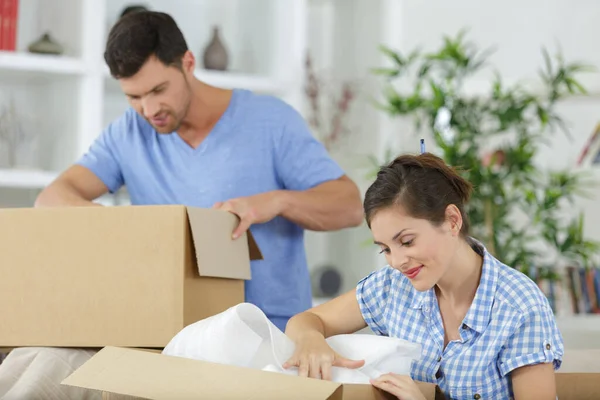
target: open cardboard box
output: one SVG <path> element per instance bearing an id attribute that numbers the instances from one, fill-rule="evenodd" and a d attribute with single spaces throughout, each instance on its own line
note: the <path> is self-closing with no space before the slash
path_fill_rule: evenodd
<path id="1" fill-rule="evenodd" d="M 264 371 L 163 355 L 155 351 L 110 347 L 106 347 L 61 383 L 67 385 L 102 391 L 104 400 L 146 399 L 155 400 L 188 399 L 205 400 L 220 399 L 273 400 L 278 399 L 319 400 L 382 400 L 396 398 L 365 384 L 343 384 Z M 564 371 L 556 374 L 558 400 L 600 400 L 600 352 L 584 355 L 589 359 L 582 363 L 580 355 L 565 354 Z M 436 385 L 430 383 L 416 382 L 427 400 L 444 400 L 444 395 Z"/>
<path id="2" fill-rule="evenodd" d="M 125 206 L 121 207 L 89 207 L 10 209 L 0 209 L 0 303 L 2 307 L 2 322 L 0 326 L 0 347 L 47 346 L 74 347 L 100 347 L 109 346 L 162 348 L 187 325 L 217 314 L 244 301 L 244 281 L 251 278 L 250 259 L 262 259 L 251 233 L 233 241 L 231 235 L 239 220 L 233 214 L 218 210 L 179 206 Z"/>
<path id="3" fill-rule="evenodd" d="M 108 400 L 143 399 L 160 400 L 185 399 L 208 400 L 218 399 L 277 400 L 286 399 L 309 400 L 375 400 L 392 399 L 395 398 L 366 384 L 343 384 L 258 370 L 164 355 L 137 349 L 106 347 L 61 383 L 67 385 L 103 391 L 103 399 Z M 418 382 L 419 388 L 428 400 L 445 399 L 434 384 Z"/>

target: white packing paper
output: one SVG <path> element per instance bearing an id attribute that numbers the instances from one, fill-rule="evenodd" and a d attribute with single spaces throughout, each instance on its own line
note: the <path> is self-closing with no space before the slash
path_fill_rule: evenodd
<path id="1" fill-rule="evenodd" d="M 297 367 L 286 370 L 281 366 L 292 356 L 295 347 L 293 342 L 269 320 L 259 308 L 249 303 L 242 303 L 216 315 L 187 326 L 176 335 L 163 350 L 163 354 L 205 361 L 251 368 L 294 375 L 298 374 Z M 339 354 L 350 359 L 365 360 L 363 367 L 356 369 L 332 367 L 332 381 L 342 383 L 369 383 L 369 379 L 376 378 L 385 373 L 394 373 L 409 376 L 412 362 L 421 358 L 421 345 L 399 339 L 365 334 L 334 335 L 327 339 L 328 344 Z"/>

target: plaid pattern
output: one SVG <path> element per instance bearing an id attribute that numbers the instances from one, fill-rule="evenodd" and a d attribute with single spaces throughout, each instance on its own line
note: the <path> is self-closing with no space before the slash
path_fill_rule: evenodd
<path id="1" fill-rule="evenodd" d="M 356 295 L 364 320 L 376 334 L 400 338 L 422 344 L 422 358 L 413 363 L 411 376 L 415 380 L 436 383 L 450 399 L 510 399 L 513 395 L 508 373 L 519 367 L 532 364 L 553 362 L 555 370 L 560 367 L 564 350 L 562 337 L 555 323 L 554 316 L 547 299 L 535 283 L 524 274 L 503 264 L 482 248 L 484 258 L 482 276 L 473 302 L 459 330 L 461 340 L 450 342 L 443 350 L 444 330 L 434 289 L 424 292 L 415 290 L 408 279 L 398 271 L 387 266 L 370 274 L 358 283 Z"/>

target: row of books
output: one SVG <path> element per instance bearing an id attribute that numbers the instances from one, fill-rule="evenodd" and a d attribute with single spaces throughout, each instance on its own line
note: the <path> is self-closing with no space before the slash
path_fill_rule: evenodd
<path id="1" fill-rule="evenodd" d="M 572 306 L 572 310 L 574 314 L 600 314 L 600 267 L 587 269 L 575 267 L 567 267 L 567 289 L 569 293 Z"/>
<path id="2" fill-rule="evenodd" d="M 588 268 L 568 266 L 558 274 L 561 278 L 557 280 L 541 279 L 535 276 L 535 272 L 528 275 L 535 281 L 546 296 L 555 314 L 560 316 L 578 314 L 600 314 L 600 266 L 595 268 Z"/>
<path id="3" fill-rule="evenodd" d="M 19 4 L 19 0 L 0 0 L 0 51 L 15 51 L 16 49 L 18 20 Z"/>

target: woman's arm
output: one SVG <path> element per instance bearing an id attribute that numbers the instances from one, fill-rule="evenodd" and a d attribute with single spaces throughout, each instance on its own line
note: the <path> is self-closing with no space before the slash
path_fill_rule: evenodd
<path id="1" fill-rule="evenodd" d="M 308 333 L 318 333 L 325 338 L 339 334 L 353 333 L 367 326 L 362 316 L 356 296 L 356 288 L 346 293 L 325 303 L 292 317 L 287 324 L 285 333 L 294 341 Z"/>
<path id="2" fill-rule="evenodd" d="M 564 352 L 564 344 L 554 318 L 553 312 L 548 303 L 533 306 L 521 313 L 513 315 L 518 321 L 512 334 L 503 345 L 498 357 L 498 367 L 502 376 L 511 379 L 514 395 L 515 400 L 541 399 L 556 400 L 555 370 L 560 366 Z"/>
<path id="3" fill-rule="evenodd" d="M 325 338 L 339 334 L 353 333 L 366 326 L 356 298 L 356 289 L 347 293 L 328 302 L 292 317 L 286 327 L 286 335 L 292 339 L 296 346 L 295 351 L 291 358 L 284 364 L 284 368 L 297 367 L 300 376 L 319 378 L 327 380 L 331 380 L 331 366 L 337 366 L 351 368 L 359 368 L 364 364 L 364 360 L 350 360 L 334 352 L 326 342 Z"/>
<path id="4" fill-rule="evenodd" d="M 514 400 L 556 400 L 556 389 L 554 368 L 552 363 L 540 364 L 525 366 L 516 369 L 510 373 L 513 388 Z"/>

